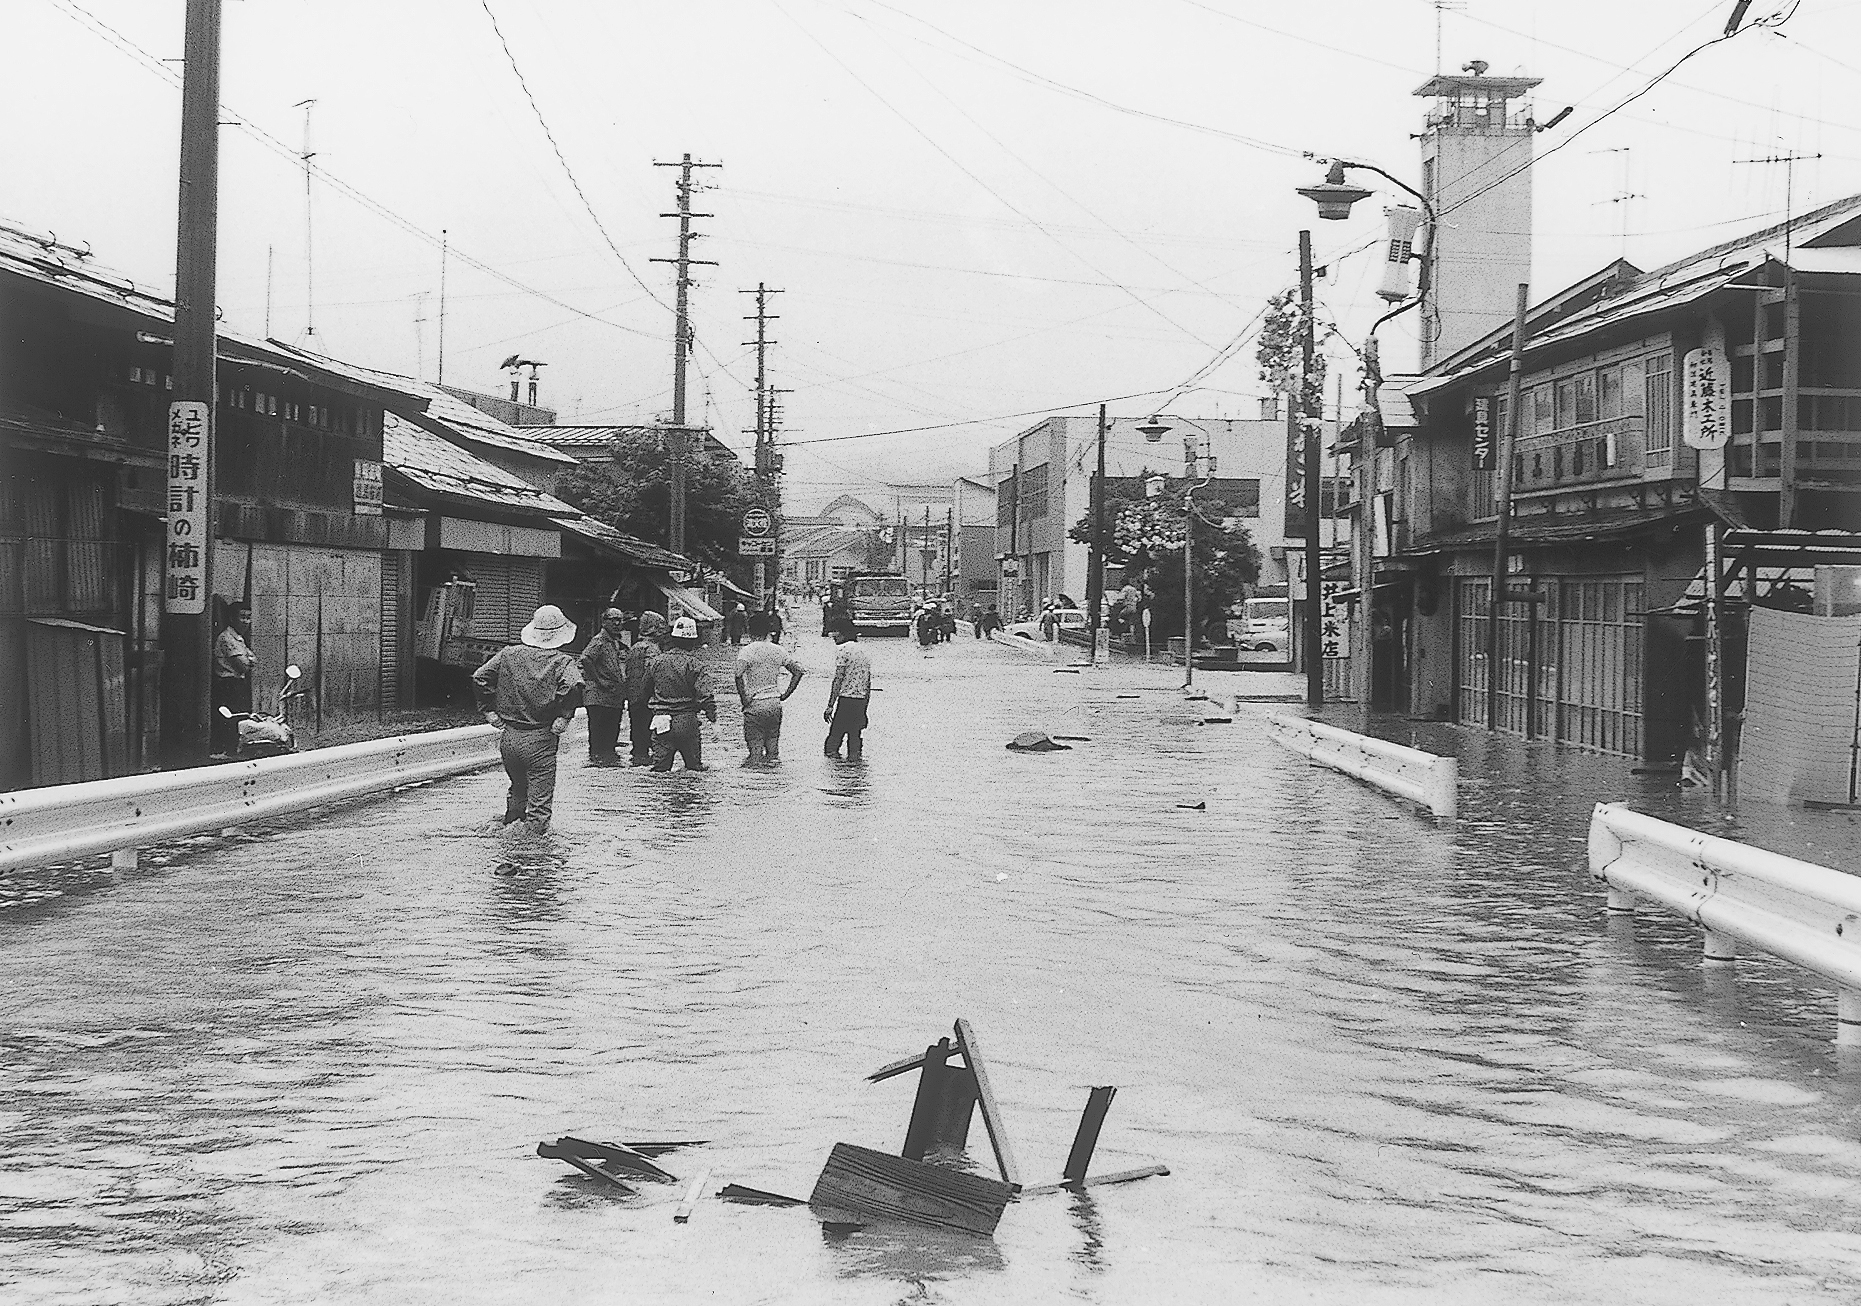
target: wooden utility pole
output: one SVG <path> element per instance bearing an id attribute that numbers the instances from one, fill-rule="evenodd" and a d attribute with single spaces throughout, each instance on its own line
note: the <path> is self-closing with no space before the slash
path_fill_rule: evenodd
<path id="1" fill-rule="evenodd" d="M 714 261 L 690 258 L 691 241 L 701 234 L 692 232 L 692 220 L 715 215 L 692 212 L 693 169 L 722 165 L 697 162 L 686 152 L 679 163 L 655 162 L 654 166 L 680 168 L 680 175 L 676 184 L 677 210 L 660 216 L 679 220 L 678 253 L 675 259 L 655 258 L 649 261 L 674 264 L 677 268 L 675 318 L 673 412 L 668 438 L 671 479 L 669 546 L 673 552 L 685 552 L 686 518 L 686 483 L 689 434 L 686 424 L 686 376 L 692 335 L 689 317 L 690 268 L 695 265 L 715 266 Z"/>
<path id="2" fill-rule="evenodd" d="M 1500 626 L 1503 609 L 1510 599 L 1509 586 L 1510 525 L 1512 502 L 1512 465 L 1516 443 L 1522 387 L 1523 360 L 1529 299 L 1529 284 L 1518 283 L 1509 373 L 1507 410 L 1495 467 L 1497 512 L 1495 546 L 1486 638 L 1487 668 L 1487 724 L 1489 731 L 1497 731 L 1502 676 L 1500 666 Z M 1536 686 L 1527 684 L 1528 697 L 1536 698 Z"/>
<path id="3" fill-rule="evenodd" d="M 752 343 L 756 351 L 754 472 L 762 492 L 764 506 L 774 519 L 772 528 L 779 552 L 768 558 L 768 585 L 763 597 L 766 611 L 776 611 L 780 570 L 781 490 L 780 483 L 781 459 L 775 444 L 776 408 L 767 377 L 767 350 L 774 342 L 767 337 L 767 324 L 780 318 L 767 312 L 767 296 L 784 292 L 759 283 L 756 289 L 738 291 L 756 296 L 756 313 L 743 319 L 756 323 L 756 338 Z"/>
<path id="4" fill-rule="evenodd" d="M 217 530 L 215 491 L 216 318 L 219 90 L 221 0 L 186 0 L 172 399 L 169 408 L 169 502 L 164 559 L 162 726 L 165 760 L 170 767 L 205 764 L 211 751 L 213 604 L 213 548 Z"/>
<path id="5" fill-rule="evenodd" d="M 1306 508 L 1304 525 L 1305 583 L 1304 635 L 1307 705 L 1316 709 L 1324 704 L 1324 684 L 1321 535 L 1320 516 L 1322 508 L 1319 422 L 1323 414 L 1310 412 L 1311 380 L 1315 359 L 1312 246 L 1310 230 L 1301 230 L 1299 242 L 1301 323 L 1301 367 L 1297 408 L 1301 445 Z"/>
<path id="6" fill-rule="evenodd" d="M 1107 405 L 1100 404 L 1097 427 L 1097 459 L 1091 494 L 1092 536 L 1091 555 L 1087 580 L 1087 601 L 1091 639 L 1091 664 L 1097 666 L 1104 585 L 1106 467 L 1106 452 L 1108 428 Z"/>

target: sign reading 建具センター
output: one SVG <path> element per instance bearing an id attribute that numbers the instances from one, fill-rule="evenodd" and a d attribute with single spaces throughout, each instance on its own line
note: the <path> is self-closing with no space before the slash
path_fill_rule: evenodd
<path id="1" fill-rule="evenodd" d="M 1493 467 L 1493 437 L 1491 415 L 1492 404 L 1490 397 L 1476 396 L 1473 401 L 1472 471 L 1491 471 Z"/>
<path id="2" fill-rule="evenodd" d="M 1726 354 L 1717 348 L 1697 348 L 1687 352 L 1684 358 L 1683 384 L 1684 396 L 1682 439 L 1687 446 L 1702 450 L 1723 449 L 1728 441 L 1731 400 L 1730 369 Z"/>
<path id="3" fill-rule="evenodd" d="M 164 555 L 164 611 L 179 615 L 203 614 L 207 600 L 206 555 L 211 543 L 208 522 L 207 484 L 210 408 L 206 402 L 177 401 L 170 404 L 168 431 L 168 491 L 166 537 Z"/>

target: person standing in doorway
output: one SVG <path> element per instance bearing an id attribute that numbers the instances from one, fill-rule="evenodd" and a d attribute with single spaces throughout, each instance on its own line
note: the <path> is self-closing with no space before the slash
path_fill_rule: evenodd
<path id="1" fill-rule="evenodd" d="M 534 836 L 546 833 L 552 818 L 559 744 L 581 699 L 583 683 L 577 660 L 562 648 L 575 638 L 576 628 L 555 605 L 543 605 L 520 633 L 521 643 L 504 648 L 487 660 L 472 676 L 480 707 L 488 723 L 500 729 L 500 756 L 511 783 L 502 824 L 508 826 L 521 821 Z"/>
<path id="2" fill-rule="evenodd" d="M 646 611 L 640 615 L 638 639 L 628 651 L 626 659 L 625 692 L 627 707 L 631 765 L 636 767 L 651 765 L 652 756 L 650 668 L 653 660 L 660 654 L 667 627 L 666 619 L 656 612 Z"/>
<path id="3" fill-rule="evenodd" d="M 838 648 L 834 675 L 823 720 L 830 724 L 823 749 L 825 755 L 837 759 L 844 740 L 847 760 L 858 761 L 863 757 L 863 732 L 868 724 L 868 704 L 873 685 L 870 657 L 859 644 L 857 629 L 848 621 L 835 629 L 833 637 Z"/>
<path id="4" fill-rule="evenodd" d="M 585 684 L 583 701 L 588 721 L 588 759 L 591 766 L 617 766 L 622 764 L 616 750 L 621 719 L 626 707 L 626 649 L 622 641 L 626 613 L 617 608 L 608 608 L 602 616 L 602 629 L 589 642 L 580 656 L 580 671 Z"/>
<path id="5" fill-rule="evenodd" d="M 227 623 L 214 641 L 210 734 L 214 752 L 231 756 L 238 750 L 238 723 L 220 714 L 223 707 L 236 715 L 252 712 L 252 681 L 258 660 L 248 644 L 251 638 L 251 607 L 241 601 L 228 608 Z"/>
<path id="6" fill-rule="evenodd" d="M 706 770 L 702 757 L 702 732 L 698 719 L 700 711 L 713 724 L 717 719 L 717 707 L 708 672 L 697 651 L 699 634 L 695 620 L 682 616 L 673 623 L 667 639 L 668 648 L 652 660 L 648 676 L 652 722 L 652 770 L 658 773 L 671 772 L 675 756 L 681 758 L 687 771 Z"/>
<path id="7" fill-rule="evenodd" d="M 751 642 L 737 657 L 735 683 L 743 712 L 743 729 L 748 755 L 745 765 L 779 762 L 779 738 L 783 716 L 783 704 L 795 691 L 804 675 L 804 669 L 780 643 L 781 626 L 772 613 L 754 613 L 750 619 Z M 779 687 L 783 671 L 790 676 L 786 688 Z"/>

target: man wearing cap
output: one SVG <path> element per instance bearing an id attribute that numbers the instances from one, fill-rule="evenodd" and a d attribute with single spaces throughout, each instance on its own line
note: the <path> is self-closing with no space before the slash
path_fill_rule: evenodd
<path id="1" fill-rule="evenodd" d="M 625 682 L 630 748 L 630 764 L 637 767 L 651 765 L 652 757 L 650 668 L 653 660 L 660 655 L 667 626 L 665 617 L 647 610 L 639 618 L 639 635 L 626 657 Z"/>
<path id="2" fill-rule="evenodd" d="M 620 639 L 626 616 L 622 610 L 610 607 L 603 614 L 601 631 L 590 640 L 580 656 L 579 665 L 585 683 L 583 702 L 588 720 L 588 764 L 595 766 L 621 766 L 616 750 L 621 716 L 626 706 L 626 659 L 628 651 Z"/>
<path id="3" fill-rule="evenodd" d="M 652 660 L 648 676 L 652 722 L 652 771 L 670 772 L 675 755 L 683 759 L 686 771 L 706 770 L 702 758 L 702 732 L 697 720 L 700 710 L 712 724 L 717 721 L 717 707 L 707 671 L 697 653 L 698 631 L 694 619 L 682 616 L 673 623 L 667 639 L 668 648 Z"/>
<path id="4" fill-rule="evenodd" d="M 521 642 L 498 651 L 472 675 L 480 707 L 489 723 L 501 728 L 500 755 L 511 783 L 503 825 L 524 821 L 532 834 L 546 833 L 552 816 L 559 742 L 580 701 L 584 681 L 575 658 L 561 649 L 575 638 L 576 628 L 555 605 L 540 606 L 520 634 Z"/>
<path id="5" fill-rule="evenodd" d="M 834 675 L 823 720 L 830 724 L 824 745 L 825 756 L 838 759 L 843 739 L 848 760 L 859 761 L 863 754 L 863 730 L 868 726 L 868 707 L 872 686 L 872 668 L 868 654 L 859 646 L 857 629 L 849 620 L 834 630 L 833 639 L 838 647 Z"/>

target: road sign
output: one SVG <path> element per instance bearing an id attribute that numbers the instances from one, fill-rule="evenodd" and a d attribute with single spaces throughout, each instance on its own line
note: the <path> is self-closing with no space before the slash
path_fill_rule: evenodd
<path id="1" fill-rule="evenodd" d="M 760 508 L 751 508 L 743 514 L 741 526 L 744 536 L 766 536 L 771 529 L 772 521 L 769 512 Z"/>
<path id="2" fill-rule="evenodd" d="M 746 535 L 739 537 L 739 556 L 774 556 L 776 552 L 776 541 L 770 537 L 755 537 Z"/>

